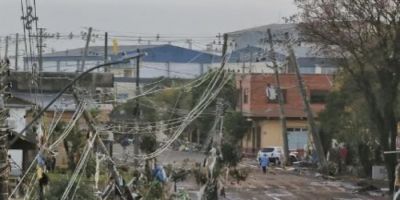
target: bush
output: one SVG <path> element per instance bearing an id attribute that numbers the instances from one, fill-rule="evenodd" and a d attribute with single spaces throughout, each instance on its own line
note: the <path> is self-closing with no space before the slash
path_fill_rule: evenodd
<path id="1" fill-rule="evenodd" d="M 201 166 L 197 166 L 192 169 L 192 172 L 195 178 L 197 184 L 200 185 L 204 185 L 207 181 L 207 179 L 206 170 L 201 168 Z"/>
<path id="2" fill-rule="evenodd" d="M 233 145 L 228 143 L 224 143 L 221 148 L 222 154 L 223 159 L 222 160 L 223 164 L 228 166 L 229 167 L 235 167 L 239 163 L 241 158 L 241 154 L 239 150 L 240 149 Z"/>
<path id="3" fill-rule="evenodd" d="M 44 199 L 49 200 L 59 200 L 60 198 L 63 194 L 67 186 L 69 181 L 69 177 L 67 176 L 51 175 L 50 173 L 49 189 L 46 193 Z M 83 176 L 82 179 L 80 183 L 76 192 L 75 197 L 74 199 L 79 200 L 95 200 L 97 199 L 91 186 L 90 188 L 90 184 L 85 184 L 86 180 L 85 181 Z M 75 189 L 75 187 L 73 187 L 68 196 L 67 199 L 72 199 L 73 194 Z"/>
<path id="4" fill-rule="evenodd" d="M 240 183 L 240 181 L 245 181 L 247 178 L 249 174 L 249 171 L 246 169 L 234 169 L 229 172 L 230 176 L 231 176 L 238 182 L 236 183 Z"/>

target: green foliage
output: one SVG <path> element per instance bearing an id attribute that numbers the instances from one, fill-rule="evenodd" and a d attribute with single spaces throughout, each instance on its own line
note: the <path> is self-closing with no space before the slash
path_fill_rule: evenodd
<path id="1" fill-rule="evenodd" d="M 74 170 L 83 150 L 86 143 L 87 139 L 86 133 L 85 133 L 78 128 L 80 127 L 75 126 L 69 135 L 68 135 L 64 141 L 64 145 L 67 151 L 67 153 L 69 160 L 69 168 L 70 170 Z"/>
<path id="2" fill-rule="evenodd" d="M 351 79 L 347 78 L 346 74 L 341 73 L 337 80 L 341 87 L 334 91 L 328 96 L 325 110 L 319 114 L 321 137 L 325 149 L 328 150 L 331 148 L 331 140 L 335 139 L 346 144 L 349 151 L 348 163 L 354 165 L 362 165 L 366 174 L 370 174 L 370 166 L 374 163 L 379 164 L 382 162 L 381 157 L 377 151 L 380 151 L 379 139 L 379 135 L 375 125 L 369 116 L 368 107 L 366 101 Z"/>
<path id="3" fill-rule="evenodd" d="M 235 85 L 235 81 L 232 77 L 228 82 L 223 88 L 218 95 L 217 98 L 222 98 L 224 101 L 224 103 L 228 108 L 233 109 L 236 107 L 237 91 Z M 195 129 L 199 129 L 201 142 L 204 142 L 204 139 L 206 139 L 215 119 L 214 120 L 214 116 L 208 115 L 203 115 L 194 121 L 193 126 L 194 124 Z M 206 90 L 207 87 L 216 72 L 217 71 L 213 71 L 208 73 L 208 79 L 205 81 L 195 89 L 191 91 L 192 95 L 192 108 L 197 104 Z M 215 112 L 216 106 L 216 101 L 214 100 L 206 109 L 203 113 L 211 113 Z M 217 81 L 223 81 L 221 79 Z"/>
<path id="4" fill-rule="evenodd" d="M 206 169 L 202 168 L 200 163 L 197 163 L 195 167 L 193 168 L 192 169 L 192 174 L 194 175 L 196 183 L 199 185 L 204 185 L 207 181 Z"/>
<path id="5" fill-rule="evenodd" d="M 240 183 L 240 181 L 245 181 L 247 178 L 249 174 L 249 170 L 244 168 L 240 169 L 234 169 L 230 171 L 229 170 L 229 175 L 233 177 L 237 182 L 238 183 Z"/>
<path id="6" fill-rule="evenodd" d="M 164 194 L 163 191 L 163 187 L 162 183 L 161 183 L 157 181 L 152 181 L 145 186 L 141 192 L 142 194 L 146 194 L 143 196 L 143 200 L 152 200 L 163 199 Z"/>
<path id="7" fill-rule="evenodd" d="M 58 175 L 50 174 L 49 177 L 50 177 L 50 181 L 49 185 L 50 189 L 46 191 L 45 198 L 47 200 L 59 200 L 60 198 L 63 194 L 68 184 L 69 179 L 70 177 L 63 175 Z M 81 183 L 80 183 L 76 192 L 75 197 L 74 199 L 79 200 L 94 200 L 98 199 L 94 196 L 94 192 L 91 186 L 91 184 L 86 183 L 87 181 L 83 176 L 82 178 Z M 71 199 L 75 189 L 75 187 L 73 187 L 67 199 Z"/>
<path id="8" fill-rule="evenodd" d="M 80 129 L 78 125 L 76 124 L 73 128 L 69 135 L 67 136 L 63 142 L 66 152 L 68 160 L 68 167 L 70 170 L 74 170 L 77 163 L 80 157 L 87 140 L 87 133 Z M 54 142 L 64 131 L 66 126 L 66 124 L 62 122 L 61 122 L 56 125 L 56 126 L 52 135 L 49 140 L 50 143 Z"/>
<path id="9" fill-rule="evenodd" d="M 176 200 L 189 200 L 191 199 L 190 196 L 186 191 L 182 190 L 180 191 L 174 196 L 177 196 L 173 199 Z"/>
<path id="10" fill-rule="evenodd" d="M 172 170 L 171 176 L 171 180 L 175 182 L 178 182 L 183 181 L 188 177 L 186 176 L 190 173 L 186 170 L 181 168 L 176 169 Z"/>
<path id="11" fill-rule="evenodd" d="M 155 151 L 157 147 L 157 142 L 155 136 L 156 135 L 143 135 L 141 138 L 140 149 L 146 153 L 151 153 Z"/>
<path id="12" fill-rule="evenodd" d="M 201 198 L 201 200 L 218 200 L 218 186 L 217 179 L 212 179 L 214 180 L 210 180 L 206 183 L 203 195 Z"/>
<path id="13" fill-rule="evenodd" d="M 248 121 L 246 119 L 240 112 L 230 111 L 232 112 L 227 112 L 224 118 L 224 128 L 225 138 L 227 138 L 231 144 L 236 144 L 242 140 L 245 135 L 247 131 L 251 126 L 251 123 Z"/>
<path id="14" fill-rule="evenodd" d="M 223 156 L 222 162 L 223 164 L 228 166 L 229 167 L 235 167 L 240 162 L 241 156 L 240 149 L 235 145 L 228 143 L 224 143 L 221 148 L 222 154 L 222 158 Z"/>
<path id="15" fill-rule="evenodd" d="M 90 155 L 90 158 L 89 156 L 86 166 L 87 164 L 85 172 L 86 173 L 86 177 L 89 178 L 95 175 L 96 169 L 96 164 L 95 157 L 92 155 Z"/>

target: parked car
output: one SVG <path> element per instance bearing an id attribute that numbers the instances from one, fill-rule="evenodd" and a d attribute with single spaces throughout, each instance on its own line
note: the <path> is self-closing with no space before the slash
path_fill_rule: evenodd
<path id="1" fill-rule="evenodd" d="M 261 148 L 258 152 L 257 156 L 257 160 L 258 162 L 260 157 L 265 155 L 265 153 L 268 157 L 270 162 L 276 164 L 280 164 L 283 156 L 283 151 L 282 147 L 276 146 L 271 147 Z M 289 158 L 291 162 L 295 162 L 298 160 L 297 157 L 297 153 L 295 152 L 290 152 L 289 156 L 291 157 Z"/>

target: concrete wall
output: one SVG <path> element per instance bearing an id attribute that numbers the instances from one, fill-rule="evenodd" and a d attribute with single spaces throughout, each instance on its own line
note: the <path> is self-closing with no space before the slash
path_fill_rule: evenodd
<path id="1" fill-rule="evenodd" d="M 146 62 L 142 62 L 140 65 L 140 77 L 143 78 L 167 77 L 176 78 L 195 78 L 208 71 L 211 66 L 206 64 L 192 63 L 168 63 Z M 136 77 L 136 72 L 135 65 L 133 64 L 131 65 L 123 65 L 115 66 L 110 69 L 113 74 L 117 77 L 126 77 L 127 73 L 126 72 L 130 71 L 128 74 L 132 77 Z"/>
<path id="2" fill-rule="evenodd" d="M 273 71 L 272 69 L 267 67 L 266 64 L 272 66 L 272 63 L 267 63 L 263 61 L 264 62 L 255 62 L 251 63 L 247 62 L 241 63 L 226 63 L 224 67 L 225 70 L 230 71 L 237 73 L 273 73 Z M 220 68 L 221 64 L 219 63 L 215 63 L 211 65 L 212 70 L 213 69 L 217 69 Z"/>
<path id="3" fill-rule="evenodd" d="M 41 83 L 41 91 L 50 92 L 57 92 L 64 88 L 68 84 L 78 75 L 76 73 L 50 72 L 42 72 L 40 76 L 39 82 Z M 113 74 L 109 73 L 89 73 L 81 79 L 78 83 L 82 86 L 87 88 L 106 87 L 113 87 Z M 24 91 L 30 91 L 32 88 L 32 73 L 28 72 L 13 72 L 10 77 L 11 81 L 13 84 L 13 90 Z"/>

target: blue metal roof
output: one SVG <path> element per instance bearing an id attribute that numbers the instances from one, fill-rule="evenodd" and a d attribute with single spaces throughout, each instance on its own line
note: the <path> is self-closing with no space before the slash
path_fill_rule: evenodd
<path id="1" fill-rule="evenodd" d="M 215 62 L 219 60 L 220 56 L 215 55 L 200 51 L 193 50 L 180 47 L 171 45 L 162 45 L 158 46 L 141 50 L 148 54 L 142 58 L 143 61 L 148 62 L 160 62 L 167 63 L 165 62 L 178 63 L 197 63 L 204 64 L 211 63 Z M 137 53 L 135 49 L 132 51 L 127 51 L 125 52 L 127 55 Z"/>
<path id="2" fill-rule="evenodd" d="M 137 49 L 144 52 L 148 54 L 142 58 L 143 61 L 148 62 L 160 62 L 167 63 L 165 62 L 178 63 L 198 63 L 203 64 L 212 63 L 218 61 L 220 56 L 204 52 L 180 47 L 167 44 L 165 45 L 134 45 L 120 46 L 120 52 L 117 54 L 111 54 L 110 56 L 112 60 L 117 60 L 124 56 L 135 53 L 136 55 Z M 83 52 L 83 48 L 69 50 L 51 53 L 42 55 L 45 61 L 62 61 L 81 60 Z M 97 61 L 95 60 L 103 61 L 104 51 L 104 47 L 98 46 L 93 46 L 89 48 L 87 60 Z M 110 46 L 109 48 L 109 52 L 112 52 Z"/>

